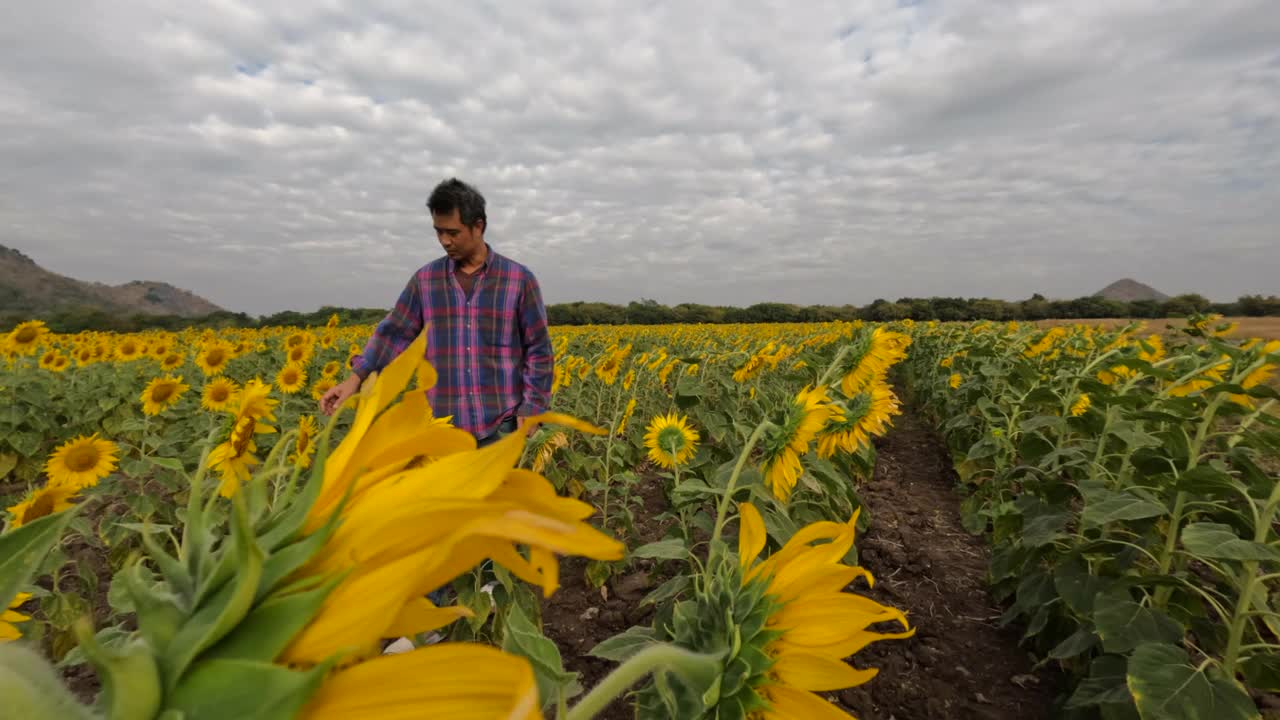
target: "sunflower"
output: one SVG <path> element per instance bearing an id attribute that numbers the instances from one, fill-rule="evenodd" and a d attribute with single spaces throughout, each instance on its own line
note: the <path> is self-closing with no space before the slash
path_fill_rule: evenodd
<path id="1" fill-rule="evenodd" d="M 555 451 L 568 445 L 568 435 L 560 430 L 546 438 L 538 448 L 534 454 L 531 466 L 532 471 L 536 473 L 542 473 L 551 461 Z"/>
<path id="2" fill-rule="evenodd" d="M 43 321 L 34 320 L 21 323 L 10 332 L 7 337 L 8 348 L 17 355 L 32 355 L 42 339 L 50 332 Z"/>
<path id="3" fill-rule="evenodd" d="M 323 367 L 321 373 L 325 378 L 335 378 L 342 368 L 342 364 L 338 360 L 333 360 L 326 363 Z"/>
<path id="4" fill-rule="evenodd" d="M 762 470 L 765 484 L 771 489 L 775 497 L 784 502 L 789 498 L 803 470 L 800 458 L 807 454 L 810 444 L 827 423 L 835 411 L 825 388 L 806 387 L 798 393 L 792 403 L 788 404 L 784 418 L 767 432 L 763 445 L 764 450 Z"/>
<path id="5" fill-rule="evenodd" d="M 870 444 L 872 437 L 882 435 L 888 430 L 893 416 L 900 414 L 900 403 L 888 385 L 882 382 L 867 389 L 847 401 L 844 408 L 833 405 L 832 418 L 817 439 L 818 456 L 825 459 L 834 455 L 838 449 L 851 454 Z"/>
<path id="6" fill-rule="evenodd" d="M 64 355 L 59 354 L 54 360 L 52 367 L 50 369 L 52 372 L 59 373 L 63 372 L 69 368 L 71 363 L 70 358 Z"/>
<path id="7" fill-rule="evenodd" d="M 59 354 L 56 349 L 49 349 L 41 356 L 38 362 L 38 368 L 51 371 Z"/>
<path id="8" fill-rule="evenodd" d="M 227 410 L 234 400 L 235 396 L 239 389 L 237 384 L 232 380 L 223 376 L 219 376 L 206 383 L 202 391 L 202 407 L 210 411 L 219 412 Z"/>
<path id="9" fill-rule="evenodd" d="M 189 388 L 190 386 L 182 382 L 182 376 L 165 376 L 152 379 L 144 389 L 140 396 L 143 412 L 147 415 L 156 415 L 173 406 Z"/>
<path id="10" fill-rule="evenodd" d="M 1069 412 L 1072 417 L 1078 417 L 1084 414 L 1088 410 L 1091 405 L 1091 399 L 1088 393 L 1082 393 L 1074 402 L 1070 408 Z"/>
<path id="11" fill-rule="evenodd" d="M 198 351 L 195 358 L 196 364 L 206 376 L 215 376 L 224 372 L 233 355 L 232 349 L 227 343 L 220 341 L 214 341 L 207 344 Z"/>
<path id="12" fill-rule="evenodd" d="M 76 489 L 95 485 L 98 481 L 111 473 L 116 467 L 118 448 L 114 442 L 98 438 L 97 433 L 87 436 L 80 436 L 68 441 L 56 449 L 46 462 L 45 469 L 50 485 L 66 486 Z"/>
<path id="13" fill-rule="evenodd" d="M 22 635 L 14 623 L 26 622 L 30 617 L 17 611 L 19 607 L 28 601 L 33 596 L 29 593 L 18 593 L 8 604 L 6 608 L 0 614 L 0 642 L 6 642 L 19 639 Z"/>
<path id="14" fill-rule="evenodd" d="M 313 355 L 313 346 L 309 345 L 303 345 L 295 346 L 288 349 L 286 355 L 286 363 L 304 366 L 308 363 Z"/>
<path id="15" fill-rule="evenodd" d="M 96 359 L 94 347 L 87 345 L 76 348 L 74 355 L 79 367 L 84 367 L 94 363 Z"/>
<path id="16" fill-rule="evenodd" d="M 633 395 L 629 400 L 625 408 L 624 412 L 616 430 L 616 435 L 620 437 L 624 435 L 627 424 L 635 409 L 637 401 Z"/>
<path id="17" fill-rule="evenodd" d="M 699 437 L 699 433 L 687 424 L 687 418 L 671 413 L 654 417 L 647 427 L 643 442 L 648 451 L 648 457 L 659 466 L 672 470 L 678 465 L 684 464 L 693 457 Z"/>
<path id="18" fill-rule="evenodd" d="M 288 363 L 281 368 L 276 377 L 275 382 L 280 391 L 286 394 L 294 394 L 300 391 L 306 384 L 306 370 L 300 365 L 292 363 Z"/>
<path id="19" fill-rule="evenodd" d="M 135 338 L 126 336 L 118 342 L 115 348 L 115 356 L 118 361 L 125 362 L 131 362 L 145 356 L 146 348 Z"/>
<path id="20" fill-rule="evenodd" d="M 299 416 L 298 427 L 298 433 L 293 454 L 289 458 L 290 462 L 296 466 L 304 469 L 310 466 L 311 458 L 315 451 L 315 440 L 317 433 L 317 425 L 313 416 L 307 415 Z"/>
<path id="21" fill-rule="evenodd" d="M 261 463 L 256 455 L 257 449 L 254 439 L 255 435 L 275 433 L 277 429 L 266 423 L 275 419 L 273 412 L 278 401 L 269 397 L 270 387 L 256 378 L 247 383 L 236 395 L 236 404 L 232 426 L 227 438 L 211 451 L 208 460 L 210 468 L 218 471 L 222 479 L 218 492 L 225 497 L 229 497 L 237 491 L 241 483 L 246 482 L 252 477 L 248 469 Z"/>
<path id="22" fill-rule="evenodd" d="M 842 660 L 878 640 L 908 638 L 915 634 L 902 611 L 842 590 L 858 576 L 875 583 L 870 571 L 840 562 L 853 544 L 859 510 L 854 512 L 848 523 L 816 522 L 798 531 L 781 550 L 761 562 L 756 562 L 765 545 L 766 532 L 762 517 L 753 504 L 740 505 L 739 560 L 745 584 L 766 583 L 766 595 L 778 604 L 764 625 L 778 635 L 767 644 L 765 652 L 772 660 L 772 666 L 755 689 L 769 705 L 762 718 L 836 717 L 847 715 L 813 693 L 827 692 L 863 684 L 877 675 L 877 669 L 854 669 Z M 897 621 L 905 630 L 899 633 L 874 633 L 867 628 L 885 621 Z M 819 539 L 831 542 L 814 545 Z"/>
<path id="23" fill-rule="evenodd" d="M 337 384 L 336 380 L 331 377 L 321 377 L 313 384 L 311 392 L 311 397 L 317 401 L 323 398 L 324 394 Z"/>
<path id="24" fill-rule="evenodd" d="M 886 330 L 883 326 L 878 326 L 869 333 L 862 331 L 861 336 L 853 346 L 854 350 L 849 361 L 850 366 L 841 381 L 841 392 L 847 397 L 851 397 L 883 376 L 891 366 L 900 361 L 906 356 L 906 349 L 911 341 L 909 336 Z"/>
<path id="25" fill-rule="evenodd" d="M 767 537 L 762 517 L 752 504 L 739 504 L 738 562 L 724 562 L 684 608 L 659 629 L 659 639 L 695 652 L 726 652 L 722 673 L 705 679 L 670 676 L 661 689 L 653 682 L 640 689 L 637 700 L 637 717 L 745 717 L 767 720 L 852 717 L 818 695 L 864 684 L 876 676 L 876 668 L 855 668 L 844 661 L 876 641 L 910 638 L 915 632 L 902 611 L 844 589 L 860 577 L 872 586 L 874 578 L 866 569 L 842 563 L 853 543 L 859 510 L 846 523 L 822 521 L 800 528 L 781 549 L 761 561 Z M 893 633 L 871 631 L 872 626 L 888 622 L 900 624 L 905 630 Z M 705 698 L 714 698 L 715 707 L 703 708 Z"/>
<path id="26" fill-rule="evenodd" d="M 963 381 L 963 376 L 959 373 L 953 373 L 949 376 L 948 385 L 951 389 L 958 389 Z"/>
<path id="27" fill-rule="evenodd" d="M 174 370 L 182 366 L 185 362 L 185 356 L 177 352 L 168 352 L 160 358 L 160 365 L 163 370 L 168 371 Z"/>
<path id="28" fill-rule="evenodd" d="M 7 525 L 6 531 L 11 531 L 46 516 L 57 513 L 72 507 L 71 501 L 80 490 L 76 485 L 52 483 L 28 493 L 23 500 L 7 509 L 13 518 Z"/>
<path id="29" fill-rule="evenodd" d="M 437 629 L 471 613 L 466 608 L 437 608 L 423 596 L 488 558 L 551 596 L 560 582 L 556 552 L 612 561 L 623 557 L 625 546 L 584 523 L 595 511 L 591 505 L 559 496 L 544 476 L 516 468 L 528 436 L 516 432 L 482 448 L 475 448 L 475 438 L 465 431 L 436 424 L 427 407 L 425 392 L 402 392 L 416 369 L 419 390 L 435 385 L 434 370 L 423 359 L 425 332 L 361 392 L 354 421 L 340 444 L 324 460 L 323 483 L 302 531 L 311 533 L 331 522 L 334 510 L 340 514 L 321 551 L 294 574 L 298 582 L 341 576 L 319 613 L 283 651 L 279 661 L 305 667 L 331 658 L 334 653 L 355 649 L 357 659 L 375 652 L 379 638 L 411 635 Z M 598 434 L 606 432 L 567 416 L 551 413 L 529 417 L 531 427 L 551 421 Z M 436 459 L 405 470 L 423 453 Z M 519 553 L 515 543 L 528 547 L 528 557 Z"/>

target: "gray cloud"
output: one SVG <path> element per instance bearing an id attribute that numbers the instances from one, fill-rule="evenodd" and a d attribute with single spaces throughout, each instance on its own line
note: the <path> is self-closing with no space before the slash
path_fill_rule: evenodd
<path id="1" fill-rule="evenodd" d="M 766 300 L 858 304 L 906 295 L 1077 296 L 1129 275 L 1169 292 L 1199 291 L 1221 300 L 1252 292 L 1275 293 L 1280 252 L 1280 17 L 1269 0 L 1088 0 L 1068 4 L 955 0 L 781 3 L 555 2 L 432 4 L 405 1 L 294 3 L 274 9 L 236 0 L 205 3 L 55 2 L 26 6 L 0 30 L 0 241 L 18 247 L 57 272 L 111 283 L 143 278 L 172 281 L 229 308 L 256 313 L 333 304 L 385 307 L 414 268 L 439 254 L 423 202 L 434 183 L 454 173 L 479 185 L 490 201 L 491 243 L 535 269 L 548 301 L 652 299 L 743 304 Z"/>

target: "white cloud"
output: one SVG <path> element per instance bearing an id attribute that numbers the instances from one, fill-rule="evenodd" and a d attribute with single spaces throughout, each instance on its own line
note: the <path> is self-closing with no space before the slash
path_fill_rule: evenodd
<path id="1" fill-rule="evenodd" d="M 525 3 L 318 2 L 271 9 L 252 3 L 99 2 L 30 4 L 0 29 L 0 243 L 19 247 L 53 270 L 94 280 L 163 279 L 238 311 L 310 310 L 324 304 L 386 306 L 413 269 L 439 254 L 423 202 L 435 182 L 455 174 L 477 184 L 490 200 L 491 243 L 536 270 L 548 301 L 655 299 L 743 304 L 767 300 L 856 304 L 908 295 L 1076 296 L 1128 275 L 1170 292 L 1199 291 L 1218 298 L 1279 290 L 1280 148 L 1280 17 L 1268 0 L 1089 0 L 1076 3 L 870 0 L 793 5 L 775 2 Z"/>

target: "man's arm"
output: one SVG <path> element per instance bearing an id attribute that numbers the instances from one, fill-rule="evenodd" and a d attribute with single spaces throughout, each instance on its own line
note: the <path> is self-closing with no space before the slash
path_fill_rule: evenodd
<path id="1" fill-rule="evenodd" d="M 521 337 L 524 353 L 522 369 L 523 389 L 522 402 L 517 412 L 518 417 L 529 417 L 549 410 L 554 368 L 554 353 L 549 333 L 547 316 L 538 282 L 532 273 L 528 273 L 523 282 L 519 317 Z"/>
<path id="2" fill-rule="evenodd" d="M 371 372 L 383 369 L 419 336 L 423 325 L 422 299 L 420 283 L 416 273 L 403 290 L 393 308 L 374 330 L 361 355 L 354 356 L 351 361 L 351 370 L 363 381 Z"/>

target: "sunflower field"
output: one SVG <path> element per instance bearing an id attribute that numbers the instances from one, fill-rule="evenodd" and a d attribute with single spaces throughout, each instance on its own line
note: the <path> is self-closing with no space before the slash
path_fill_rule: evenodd
<path id="1" fill-rule="evenodd" d="M 877 442 L 905 411 L 919 414 L 944 443 L 965 529 L 990 546 L 989 585 L 1023 651 L 1064 679 L 1054 712 L 1070 718 L 1256 718 L 1268 694 L 1280 692 L 1280 617 L 1271 608 L 1279 576 L 1280 340 L 1234 339 L 1218 318 L 1196 318 L 1178 332 L 982 323 L 809 324 L 556 327 L 552 410 L 486 448 L 428 407 L 425 391 L 437 381 L 420 338 L 331 417 L 317 413 L 321 395 L 343 378 L 373 327 L 339 325 L 322 328 L 58 335 L 33 320 L 0 337 L 0 610 L 0 718 L 144 718 L 824 718 L 859 714 L 837 691 L 883 681 L 861 651 L 913 642 L 921 623 L 898 606 L 869 596 L 876 578 L 860 561 L 854 539 L 877 522 L 859 494 L 877 478 Z M 568 623 L 611 628 L 584 644 L 567 642 L 546 620 L 572 605 Z M 633 612 L 608 621 L 586 600 L 616 597 Z M 604 671 L 591 674 L 565 648 L 576 648 Z"/>
<path id="2" fill-rule="evenodd" d="M 432 413 L 423 391 L 437 382 L 420 338 L 331 418 L 317 413 L 319 398 L 341 378 L 373 327 L 339 327 L 336 317 L 324 328 L 58 335 L 32 320 L 3 335 L 0 381 L 0 497 L 6 507 L 0 553 L 0 704 L 16 717 L 194 718 L 453 717 L 597 717 L 622 700 L 640 717 L 845 717 L 824 693 L 866 683 L 877 673 L 844 662 L 873 641 L 908 639 L 915 632 L 904 612 L 858 593 L 875 579 L 856 562 L 855 534 L 868 523 L 856 490 L 874 466 L 873 438 L 886 432 L 901 409 L 888 377 L 913 342 L 906 333 L 856 324 L 554 328 L 556 363 L 552 411 L 532 419 L 535 427 L 478 450 L 472 436 Z M 651 608 L 649 621 L 596 643 L 589 653 L 615 667 L 586 687 L 542 629 L 541 619 L 566 584 L 606 596 L 640 563 L 660 577 L 639 605 Z"/>

